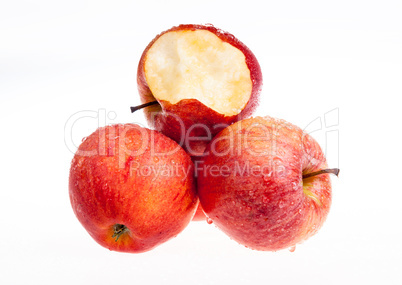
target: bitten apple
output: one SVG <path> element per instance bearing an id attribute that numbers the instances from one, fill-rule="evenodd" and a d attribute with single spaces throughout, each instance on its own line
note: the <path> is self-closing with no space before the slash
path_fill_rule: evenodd
<path id="1" fill-rule="evenodd" d="M 69 193 L 72 207 L 77 218 L 95 241 L 106 248 L 116 251 L 137 253 L 147 251 L 163 243 L 179 234 L 187 225 L 194 215 L 198 202 L 194 186 L 193 165 L 190 157 L 177 143 L 160 133 L 132 124 L 107 126 L 100 128 L 84 140 L 78 149 L 72 161 L 69 180 Z"/>
<path id="2" fill-rule="evenodd" d="M 321 228 L 329 212 L 331 203 L 331 186 L 329 173 L 338 174 L 339 169 L 327 169 L 327 163 L 319 144 L 309 135 L 288 122 L 267 117 L 256 117 L 237 122 L 225 129 L 215 137 L 206 149 L 203 168 L 198 171 L 198 192 L 201 204 L 208 218 L 212 220 L 216 226 L 237 242 L 255 250 L 275 251 L 292 247 L 314 235 Z"/>
<path id="3" fill-rule="evenodd" d="M 203 152 L 208 142 L 223 128 L 240 119 L 250 116 L 257 106 L 262 84 L 262 76 L 260 66 L 254 54 L 241 42 L 232 35 L 216 28 L 211 25 L 182 25 L 172 28 L 156 36 L 146 48 L 143 53 L 139 63 L 137 76 L 138 88 L 141 100 L 148 107 L 144 109 L 148 122 L 152 127 L 173 139 L 181 145 L 192 155 L 198 155 Z"/>

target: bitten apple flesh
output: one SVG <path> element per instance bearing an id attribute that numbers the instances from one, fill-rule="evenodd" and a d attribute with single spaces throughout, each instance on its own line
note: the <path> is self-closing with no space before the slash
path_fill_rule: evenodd
<path id="1" fill-rule="evenodd" d="M 327 163 L 319 144 L 309 135 L 290 123 L 268 117 L 256 117 L 237 122 L 224 130 L 216 136 L 206 149 L 203 168 L 198 172 L 198 192 L 200 201 L 206 215 L 213 221 L 215 225 L 233 239 L 243 245 L 255 250 L 274 251 L 294 246 L 315 234 L 323 224 L 328 214 L 331 203 L 331 185 L 328 173 L 322 172 L 314 173 L 327 168 Z"/>
<path id="2" fill-rule="evenodd" d="M 145 49 L 139 63 L 137 76 L 138 88 L 142 103 L 157 101 L 159 103 L 144 109 L 149 123 L 152 127 L 178 142 L 192 155 L 197 155 L 201 154 L 210 140 L 221 130 L 228 125 L 240 119 L 250 116 L 257 106 L 262 84 L 262 76 L 260 67 L 254 54 L 242 43 L 233 36 L 210 25 L 180 25 L 164 32 L 157 36 Z"/>
<path id="3" fill-rule="evenodd" d="M 190 222 L 195 212 L 198 202 L 195 190 L 193 172 L 193 164 L 190 157 L 177 143 L 160 133 L 132 124 L 107 126 L 100 128 L 83 141 L 73 159 L 70 171 L 69 184 L 69 191 L 72 207 L 78 219 L 91 236 L 101 245 L 111 250 L 125 252 L 137 253 L 147 251 L 163 243 L 179 234 Z"/>

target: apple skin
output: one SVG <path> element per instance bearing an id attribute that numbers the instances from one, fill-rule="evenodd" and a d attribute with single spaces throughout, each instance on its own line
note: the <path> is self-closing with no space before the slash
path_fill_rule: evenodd
<path id="1" fill-rule="evenodd" d="M 212 220 L 214 224 L 232 239 L 245 246 L 252 249 L 266 251 L 275 251 L 294 246 L 315 234 L 323 224 L 328 214 L 331 203 L 331 184 L 328 174 L 317 175 L 303 180 L 302 175 L 327 168 L 326 160 L 318 143 L 309 135 L 290 123 L 268 117 L 256 117 L 237 122 L 227 128 L 217 135 L 205 150 L 204 167 L 198 171 L 198 193 L 201 204 L 208 218 Z"/>
<path id="2" fill-rule="evenodd" d="M 217 112 L 206 106 L 196 99 L 184 99 L 175 104 L 171 104 L 164 100 L 157 101 L 159 104 L 148 107 L 144 109 L 146 118 L 150 126 L 176 141 L 191 155 L 199 155 L 203 153 L 207 144 L 211 141 L 213 137 L 227 126 L 241 119 L 249 117 L 254 112 L 258 105 L 260 93 L 262 88 L 262 74 L 260 66 L 255 56 L 250 49 L 231 34 L 218 29 L 211 25 L 203 25 L 188 24 L 177 26 L 163 32 L 155 37 L 145 49 L 139 62 L 137 74 L 137 82 L 140 98 L 142 103 L 152 102 L 156 100 L 149 87 L 146 79 L 144 67 L 145 62 L 148 51 L 158 38 L 168 32 L 184 30 L 206 30 L 211 32 L 221 39 L 221 40 L 230 44 L 243 52 L 249 69 L 252 82 L 252 89 L 250 99 L 244 108 L 239 114 L 231 116 L 226 116 Z"/>
<path id="3" fill-rule="evenodd" d="M 198 204 L 198 206 L 194 216 L 193 217 L 192 221 L 206 221 L 207 218 L 202 208 L 201 204 Z"/>
<path id="4" fill-rule="evenodd" d="M 132 124 L 107 126 L 100 128 L 84 140 L 78 149 L 72 161 L 69 179 L 69 194 L 72 207 L 78 219 L 94 240 L 103 246 L 111 250 L 123 252 L 138 253 L 147 251 L 163 243 L 179 234 L 190 222 L 195 212 L 198 202 L 194 185 L 193 164 L 191 159 L 176 142 L 157 132 Z M 114 233 L 114 227 L 117 223 L 128 227 L 128 232 L 123 233 L 116 242 L 116 237 L 112 237 Z M 164 172 L 157 175 L 151 171 L 162 171 L 167 166 L 172 167 L 172 173 Z M 180 170 L 175 171 L 175 166 L 180 166 Z M 182 172 L 183 168 L 189 173 Z"/>
<path id="5" fill-rule="evenodd" d="M 196 211 L 194 216 L 193 217 L 192 221 L 207 221 L 207 218 L 204 212 L 200 203 L 199 203 Z M 203 161 L 203 157 L 201 156 L 191 156 L 192 161 L 194 165 L 194 173 L 195 177 L 197 174 L 197 170 L 198 168 L 202 168 Z M 196 180 L 195 181 L 195 185 L 197 189 L 196 181 L 197 183 L 197 180 Z"/>

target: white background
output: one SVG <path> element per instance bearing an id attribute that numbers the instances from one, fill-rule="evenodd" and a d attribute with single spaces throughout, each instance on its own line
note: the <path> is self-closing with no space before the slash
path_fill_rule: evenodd
<path id="1" fill-rule="evenodd" d="M 402 89 L 402 1 L 317 1 L 170 1 L 2 1 L 0 5 L 0 176 L 0 284 L 290 284 L 294 283 L 309 284 L 402 284 L 401 165 L 401 133 L 400 100 Z M 340 178 L 333 177 L 333 206 L 325 225 L 318 234 L 296 248 L 294 253 L 284 250 L 276 253 L 251 251 L 232 241 L 212 225 L 202 222 L 192 223 L 176 238 L 147 253 L 135 255 L 111 252 L 95 243 L 73 215 L 68 196 L 68 172 L 75 145 L 101 125 L 122 122 L 145 123 L 142 113 L 130 114 L 129 107 L 139 103 L 136 82 L 136 68 L 143 49 L 160 32 L 180 23 L 210 23 L 235 35 L 253 51 L 261 64 L 264 80 L 261 103 L 257 114 L 283 118 L 303 128 L 321 121 L 323 128 L 311 134 L 327 149 L 329 165 L 341 168 Z M 99 118 L 84 117 L 71 126 L 69 119 L 76 114 L 94 116 L 99 111 Z M 333 126 L 325 127 L 325 113 Z M 72 130 L 65 139 L 65 125 Z"/>

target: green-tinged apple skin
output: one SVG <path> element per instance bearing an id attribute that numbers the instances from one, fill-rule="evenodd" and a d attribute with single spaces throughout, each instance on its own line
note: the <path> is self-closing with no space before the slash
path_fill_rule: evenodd
<path id="1" fill-rule="evenodd" d="M 132 124 L 118 125 L 100 128 L 84 140 L 78 149 L 72 161 L 69 179 L 69 194 L 73 210 L 78 219 L 94 240 L 110 250 L 123 252 L 138 253 L 147 251 L 163 243 L 179 234 L 188 224 L 194 215 L 198 202 L 194 185 L 193 164 L 190 157 L 177 143 L 158 132 Z M 127 228 L 122 234 L 115 235 L 119 225 L 123 225 Z"/>
<path id="2" fill-rule="evenodd" d="M 329 212 L 331 203 L 331 186 L 329 174 L 317 175 L 303 180 L 303 175 L 327 168 L 326 160 L 318 143 L 309 135 L 297 127 L 285 121 L 266 117 L 256 117 L 237 122 L 224 130 L 216 136 L 206 149 L 203 168 L 198 170 L 198 195 L 204 211 L 216 226 L 237 242 L 249 248 L 264 251 L 275 251 L 292 247 L 314 235 L 322 226 Z"/>
<path id="3" fill-rule="evenodd" d="M 196 99 L 184 99 L 175 104 L 171 104 L 163 100 L 158 101 L 159 104 L 148 107 L 144 109 L 145 115 L 150 126 L 176 141 L 192 155 L 201 155 L 205 149 L 206 145 L 210 142 L 215 135 L 229 125 L 241 119 L 249 117 L 254 112 L 258 105 L 260 93 L 262 88 L 262 74 L 260 66 L 255 56 L 248 47 L 241 42 L 232 35 L 217 28 L 211 25 L 197 25 L 189 24 L 175 27 L 163 32 L 154 38 L 146 48 L 143 53 L 138 66 L 137 77 L 138 88 L 140 97 L 142 103 L 148 103 L 156 100 L 147 83 L 144 66 L 148 50 L 152 47 L 156 40 L 166 33 L 174 31 L 199 30 L 206 30 L 211 32 L 224 41 L 240 50 L 244 55 L 249 70 L 252 83 L 252 89 L 250 97 L 246 105 L 237 115 L 227 116 L 221 114 L 206 106 Z"/>

